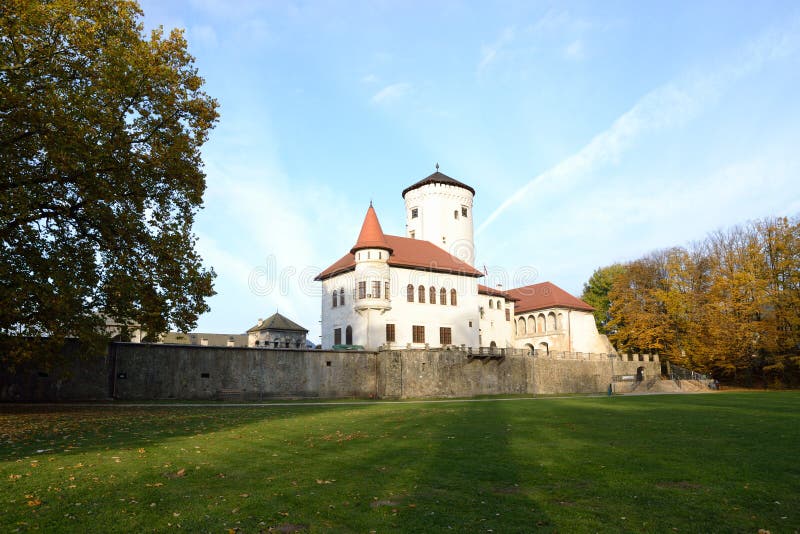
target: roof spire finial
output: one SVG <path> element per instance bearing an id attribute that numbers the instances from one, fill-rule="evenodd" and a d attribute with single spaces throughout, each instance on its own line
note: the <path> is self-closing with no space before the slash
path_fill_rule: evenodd
<path id="1" fill-rule="evenodd" d="M 439 170 L 439 166 L 438 161 L 435 165 L 436 172 L 440 171 Z"/>
<path id="2" fill-rule="evenodd" d="M 370 201 L 370 207 L 373 207 L 373 203 L 371 198 Z"/>

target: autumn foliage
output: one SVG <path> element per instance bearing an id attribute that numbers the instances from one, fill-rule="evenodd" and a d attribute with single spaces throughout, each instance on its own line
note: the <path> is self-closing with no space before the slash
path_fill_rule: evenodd
<path id="1" fill-rule="evenodd" d="M 686 248 L 678 247 L 657 251 L 622 266 L 613 266 L 598 270 L 585 288 L 584 297 L 603 290 L 595 280 L 613 268 L 613 282 L 607 286 L 606 308 L 601 310 L 608 318 L 603 326 L 617 349 L 626 352 L 655 351 L 669 361 L 722 379 L 745 384 L 781 385 L 794 386 L 800 384 L 800 218 L 766 219 L 710 234 L 705 239 Z"/>
<path id="2" fill-rule="evenodd" d="M 14 340 L 45 338 L 57 344 L 67 336 L 90 340 L 103 335 L 106 317 L 123 324 L 139 325 L 152 336 L 173 326 L 185 330 L 194 326 L 198 315 L 208 309 L 204 299 L 212 294 L 213 271 L 206 270 L 194 249 L 193 221 L 205 188 L 200 149 L 217 118 L 216 102 L 202 91 L 203 79 L 199 76 L 180 30 L 165 36 L 160 28 L 145 36 L 140 20 L 142 14 L 136 2 L 123 0 L 64 0 L 40 1 L 7 0 L 0 7 L 0 247 L 0 354 L 14 362 L 32 356 L 29 349 Z"/>

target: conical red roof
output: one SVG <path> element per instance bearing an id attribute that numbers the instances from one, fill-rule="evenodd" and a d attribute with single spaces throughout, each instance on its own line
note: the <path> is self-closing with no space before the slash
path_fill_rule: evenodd
<path id="1" fill-rule="evenodd" d="M 353 247 L 350 252 L 355 253 L 356 251 L 368 248 L 380 248 L 392 252 L 392 248 L 388 244 L 372 204 L 370 202 L 357 242 Z"/>

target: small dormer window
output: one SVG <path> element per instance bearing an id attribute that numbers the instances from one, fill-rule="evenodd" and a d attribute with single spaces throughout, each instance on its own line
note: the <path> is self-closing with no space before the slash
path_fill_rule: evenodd
<path id="1" fill-rule="evenodd" d="M 418 216 L 418 208 L 412 208 L 411 213 L 411 218 L 417 218 Z"/>

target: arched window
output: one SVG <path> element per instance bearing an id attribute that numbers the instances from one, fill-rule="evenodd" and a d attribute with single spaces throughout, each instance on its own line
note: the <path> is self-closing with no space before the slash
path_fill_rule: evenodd
<path id="1" fill-rule="evenodd" d="M 424 286 L 420 285 L 418 288 L 418 302 L 423 303 L 425 303 L 425 296 L 426 290 Z"/>
<path id="2" fill-rule="evenodd" d="M 529 315 L 527 321 L 527 328 L 529 333 L 536 333 L 537 329 L 536 328 L 536 321 L 534 315 Z"/>
<path id="3" fill-rule="evenodd" d="M 430 303 L 432 304 L 436 304 L 436 296 L 437 292 L 435 287 L 431 286 L 429 291 L 430 297 Z"/>
<path id="4" fill-rule="evenodd" d="M 345 298 L 344 289 L 342 286 L 339 291 L 339 305 L 342 306 L 345 304 Z"/>
<path id="5" fill-rule="evenodd" d="M 349 324 L 346 328 L 345 335 L 345 343 L 348 345 L 353 345 L 352 328 Z"/>
<path id="6" fill-rule="evenodd" d="M 334 291 L 332 294 L 332 307 L 337 307 L 338 304 L 337 293 L 334 289 Z"/>
<path id="7" fill-rule="evenodd" d="M 557 316 L 557 323 L 556 321 L 557 328 L 558 330 L 562 330 L 564 328 L 563 319 L 563 313 L 559 313 Z"/>
<path id="8" fill-rule="evenodd" d="M 526 334 L 526 326 L 525 319 L 521 317 L 520 317 L 517 322 L 517 334 L 521 336 Z"/>
<path id="9" fill-rule="evenodd" d="M 410 283 L 407 287 L 407 301 L 410 302 L 414 302 L 414 286 Z"/>
<path id="10" fill-rule="evenodd" d="M 455 289 L 451 289 L 450 294 L 450 303 L 453 307 L 457 305 L 457 293 Z"/>
<path id="11" fill-rule="evenodd" d="M 554 313 L 550 312 L 547 317 L 547 326 L 548 330 L 556 331 L 556 317 Z"/>
<path id="12" fill-rule="evenodd" d="M 440 301 L 439 301 L 441 305 L 446 305 L 447 303 L 447 292 L 445 288 L 441 288 L 439 297 Z"/>
<path id="13" fill-rule="evenodd" d="M 490 299 L 489 302 L 489 308 L 492 309 L 494 308 L 494 301 Z"/>
<path id="14" fill-rule="evenodd" d="M 500 300 L 497 300 L 496 307 L 498 309 L 502 309 L 502 304 Z"/>

